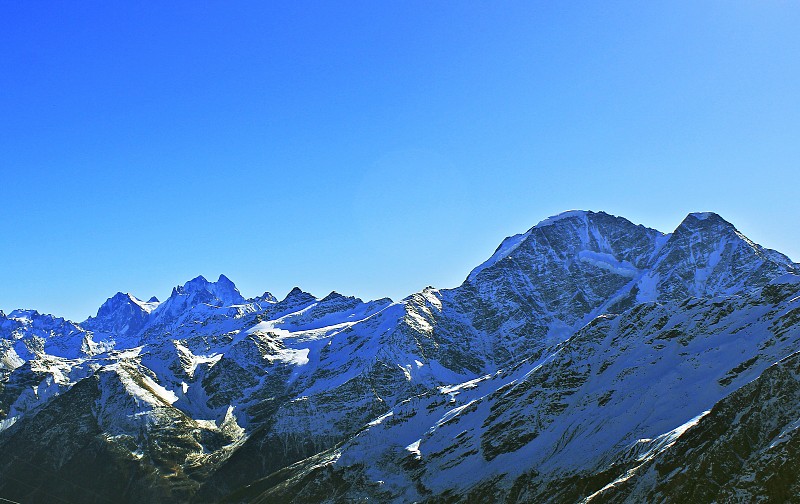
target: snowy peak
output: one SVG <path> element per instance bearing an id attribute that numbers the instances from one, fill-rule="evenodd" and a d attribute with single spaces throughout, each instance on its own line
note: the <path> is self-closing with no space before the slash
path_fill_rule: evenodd
<path id="1" fill-rule="evenodd" d="M 694 212 L 687 215 L 677 228 L 673 234 L 691 233 L 702 230 L 708 232 L 712 232 L 722 234 L 738 232 L 733 225 L 714 212 Z"/>
<path id="2" fill-rule="evenodd" d="M 302 290 L 298 287 L 294 287 L 281 302 L 287 304 L 298 304 L 311 303 L 317 301 L 316 297 L 309 293 Z"/>
<path id="3" fill-rule="evenodd" d="M 169 298 L 158 306 L 152 313 L 152 317 L 148 324 L 150 328 L 161 324 L 174 322 L 189 314 L 198 310 L 205 311 L 237 305 L 242 305 L 247 302 L 232 282 L 222 274 L 217 282 L 210 282 L 201 275 L 181 285 L 174 288 Z"/>
<path id="4" fill-rule="evenodd" d="M 594 212 L 583 210 L 568 210 L 547 218 L 541 221 L 534 227 L 539 228 L 548 226 L 564 220 L 573 219 L 587 219 L 588 216 L 594 214 Z"/>
<path id="5" fill-rule="evenodd" d="M 134 306 L 139 307 L 144 312 L 149 313 L 153 311 L 159 304 L 157 299 L 153 298 L 146 302 L 139 299 L 129 293 L 118 292 L 104 303 L 99 309 L 96 318 L 105 318 L 111 316 L 119 310 L 129 306 Z"/>
<path id="6" fill-rule="evenodd" d="M 227 304 L 241 304 L 245 302 L 245 300 L 241 295 L 238 289 L 232 281 L 223 274 L 220 274 L 217 282 L 212 284 L 212 290 L 217 297 Z"/>
<path id="7" fill-rule="evenodd" d="M 657 239 L 664 235 L 658 231 L 634 224 L 627 219 L 601 212 L 571 210 L 546 219 L 535 226 L 529 231 L 530 237 L 527 241 L 536 240 L 538 250 L 549 249 L 562 259 L 573 257 L 582 251 L 614 255 L 619 261 L 626 260 L 644 267 L 643 260 L 655 246 Z"/>
<path id="8" fill-rule="evenodd" d="M 224 275 L 221 274 L 217 282 L 210 282 L 201 275 L 181 285 L 174 288 L 168 302 L 177 298 L 182 298 L 188 306 L 194 306 L 198 304 L 208 304 L 214 306 L 228 306 L 245 303 L 245 299 L 241 295 L 233 282 Z"/>
<path id="9" fill-rule="evenodd" d="M 759 246 L 740 233 L 732 224 L 713 212 L 690 213 L 674 231 L 656 257 L 650 271 L 640 284 L 639 301 L 650 300 L 681 299 L 688 296 L 702 296 L 728 295 L 765 286 L 773 279 L 793 271 L 794 265 L 787 257 Z"/>
<path id="10" fill-rule="evenodd" d="M 80 325 L 93 332 L 113 337 L 123 337 L 135 334 L 146 324 L 150 313 L 157 307 L 158 303 L 145 302 L 127 293 L 118 292 L 104 303 L 98 310 L 96 317 L 91 317 Z"/>
<path id="11" fill-rule="evenodd" d="M 329 294 L 320 300 L 320 303 L 325 303 L 331 301 L 338 300 L 347 299 L 347 296 L 345 296 L 335 291 L 331 291 Z M 359 301 L 361 301 L 360 298 Z"/>
<path id="12" fill-rule="evenodd" d="M 47 360 L 54 357 L 67 358 L 77 358 L 92 351 L 86 346 L 87 340 L 87 335 L 85 330 L 71 321 L 48 314 L 40 314 L 37 310 L 13 310 L 5 317 L 0 318 L 0 370 L 17 367 L 24 362 L 17 359 L 29 360 L 43 357 Z M 0 381 L 0 396 L 2 396 L 2 381 Z"/>
<path id="13" fill-rule="evenodd" d="M 15 309 L 6 316 L 6 319 L 13 320 L 26 326 L 38 327 L 51 329 L 54 328 L 60 328 L 72 331 L 79 331 L 78 327 L 71 321 L 67 320 L 62 317 L 58 317 L 54 315 L 41 313 L 33 309 Z"/>
<path id="14" fill-rule="evenodd" d="M 471 272 L 466 282 L 477 284 L 488 282 L 493 285 L 502 279 L 514 281 L 514 290 L 529 290 L 544 282 L 546 291 L 564 290 L 580 291 L 579 298 L 585 298 L 599 281 L 599 275 L 609 275 L 609 279 L 617 278 L 639 279 L 634 294 L 639 301 L 714 295 L 762 286 L 778 276 L 795 271 L 796 267 L 786 256 L 759 246 L 740 233 L 732 224 L 714 212 L 697 212 L 687 215 L 673 233 L 668 235 L 603 212 L 572 210 L 545 219 L 525 233 L 506 238 L 490 258 Z M 613 294 L 605 290 L 599 296 L 607 298 Z M 630 297 L 621 291 L 618 297 Z M 618 281 L 610 281 L 621 289 Z M 564 277 L 557 283 L 556 277 Z"/>
<path id="15" fill-rule="evenodd" d="M 30 322 L 35 318 L 40 316 L 40 314 L 37 310 L 29 309 L 15 309 L 10 312 L 7 316 L 7 318 L 17 320 L 21 322 Z"/>
<path id="16" fill-rule="evenodd" d="M 471 272 L 466 281 L 474 282 L 481 273 L 506 259 L 528 262 L 543 263 L 557 262 L 566 269 L 576 260 L 586 260 L 591 254 L 601 254 L 609 260 L 612 265 L 626 262 L 638 268 L 645 268 L 649 257 L 656 249 L 658 242 L 664 235 L 658 231 L 634 224 L 626 219 L 601 212 L 570 210 L 543 220 L 526 232 L 506 238 L 490 258 Z M 581 252 L 587 252 L 586 257 L 581 257 Z"/>
<path id="17" fill-rule="evenodd" d="M 500 245 L 489 259 L 472 270 L 467 278 L 467 282 L 473 282 L 482 271 L 490 267 L 506 257 L 510 254 L 529 236 L 530 232 L 529 232 L 508 237 L 503 240 Z"/>
<path id="18" fill-rule="evenodd" d="M 698 220 L 706 220 L 710 218 L 714 219 L 714 218 L 722 220 L 722 218 L 717 214 L 713 212 L 693 212 L 688 214 L 687 218 L 692 217 Z"/>
<path id="19" fill-rule="evenodd" d="M 266 290 L 263 294 L 252 299 L 253 303 L 254 302 L 277 303 L 278 301 L 276 297 L 271 293 L 267 291 Z"/>

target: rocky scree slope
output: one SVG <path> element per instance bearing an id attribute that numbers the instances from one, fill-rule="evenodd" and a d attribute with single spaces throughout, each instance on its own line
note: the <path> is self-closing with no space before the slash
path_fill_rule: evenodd
<path id="1" fill-rule="evenodd" d="M 715 213 L 689 214 L 673 233 L 665 234 L 601 212 L 571 211 L 545 220 L 524 233 L 504 240 L 495 253 L 454 290 L 428 288 L 401 301 L 366 301 L 333 293 L 321 299 L 295 288 L 281 302 L 269 293 L 247 300 L 224 275 L 214 283 L 200 277 L 176 288 L 165 302 L 118 293 L 99 308 L 97 316 L 78 324 L 27 309 L 0 315 L 0 451 L 9 455 L 0 462 L 0 496 L 27 502 L 63 501 L 238 502 L 343 502 L 353 500 L 453 502 L 483 500 L 521 502 L 635 501 L 641 497 L 688 495 L 684 487 L 706 470 L 698 453 L 737 449 L 724 441 L 691 445 L 692 434 L 719 417 L 718 409 L 740 395 L 755 412 L 764 396 L 742 392 L 775 371 L 773 365 L 800 350 L 800 288 L 797 265 L 784 256 L 753 243 Z M 753 448 L 752 465 L 726 467 L 719 475 L 720 488 L 736 486 L 741 495 L 762 495 L 766 487 L 744 484 L 758 470 L 769 471 L 791 454 L 774 456 L 763 444 Z M 731 423 L 768 436 L 778 427 L 754 418 Z M 780 450 L 789 450 L 794 430 L 790 410 L 782 424 Z M 792 491 L 778 476 L 770 492 Z M 679 464 L 687 470 L 681 472 L 653 473 Z"/>

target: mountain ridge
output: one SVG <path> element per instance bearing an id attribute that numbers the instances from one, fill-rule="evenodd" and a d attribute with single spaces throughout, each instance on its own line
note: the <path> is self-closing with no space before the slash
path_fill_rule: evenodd
<path id="1" fill-rule="evenodd" d="M 775 361 L 800 350 L 800 268 L 786 256 L 755 244 L 714 212 L 691 213 L 669 235 L 603 212 L 569 211 L 540 221 L 526 232 L 505 239 L 489 259 L 472 270 L 461 285 L 447 289 L 427 288 L 395 302 L 388 298 L 366 301 L 332 292 L 321 299 L 296 287 L 280 301 L 268 292 L 246 300 L 226 275 L 212 283 L 200 276 L 174 288 L 168 299 L 144 302 L 129 294 L 116 293 L 84 322 L 76 323 L 27 309 L 0 315 L 0 447 L 31 454 L 42 475 L 26 475 L 17 462 L 0 463 L 0 494 L 36 502 L 46 500 L 29 488 L 65 485 L 44 475 L 53 474 L 95 490 L 82 494 L 70 486 L 69 494 L 91 502 L 110 487 L 90 482 L 89 473 L 118 480 L 112 469 L 133 478 L 122 500 L 217 502 L 227 496 L 235 501 L 329 501 L 330 491 L 344 499 L 369 497 L 383 501 L 491 500 L 577 502 L 599 492 L 605 499 L 619 475 L 642 464 L 633 456 L 658 458 L 695 427 L 687 423 L 757 377 Z M 54 458 L 38 440 L 73 434 L 79 441 Z M 89 399 L 96 406 L 71 416 L 71 404 Z M 651 391 L 652 398 L 641 398 L 631 392 L 639 386 Z M 59 427 L 45 418 L 73 418 Z M 80 464 L 96 458 L 106 464 Z"/>

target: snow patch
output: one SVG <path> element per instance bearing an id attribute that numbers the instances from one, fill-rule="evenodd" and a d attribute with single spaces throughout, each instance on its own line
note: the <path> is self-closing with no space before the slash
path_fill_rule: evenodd
<path id="1" fill-rule="evenodd" d="M 130 294 L 128 296 L 132 302 L 139 306 L 143 310 L 149 314 L 150 313 L 157 308 L 160 302 L 156 301 L 150 301 L 146 302 L 141 300 Z"/>
<path id="2" fill-rule="evenodd" d="M 416 460 L 421 458 L 421 453 L 419 449 L 421 439 L 417 439 L 416 441 L 412 443 L 405 447 L 405 449 L 415 456 Z"/>
<path id="3" fill-rule="evenodd" d="M 612 254 L 606 253 L 596 252 L 588 250 L 581 250 L 578 254 L 579 260 L 618 275 L 632 278 L 636 276 L 638 271 L 630 262 L 617 260 Z"/>
<path id="4" fill-rule="evenodd" d="M 276 361 L 283 362 L 297 366 L 303 366 L 309 363 L 309 359 L 308 357 L 310 350 L 309 348 L 298 349 L 288 348 L 280 349 L 275 355 L 267 355 L 266 357 L 271 363 Z"/>

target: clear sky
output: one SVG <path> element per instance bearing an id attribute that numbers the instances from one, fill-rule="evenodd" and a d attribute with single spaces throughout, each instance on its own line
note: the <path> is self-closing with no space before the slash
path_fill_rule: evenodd
<path id="1" fill-rule="evenodd" d="M 758 243 L 800 259 L 800 3 L 787 1 L 587 2 L 427 2 L 359 2 L 3 2 L 0 6 L 0 221 L 0 309 L 26 307 L 82 321 L 117 291 L 164 299 L 173 287 L 201 274 L 212 280 L 226 273 L 247 297 L 269 291 L 282 298 L 295 284 L 321 297 L 333 290 L 366 298 L 402 297 L 430 285 L 453 288 L 507 236 L 524 231 L 548 215 L 575 208 L 606 211 L 669 232 L 691 211 L 715 210 Z"/>

